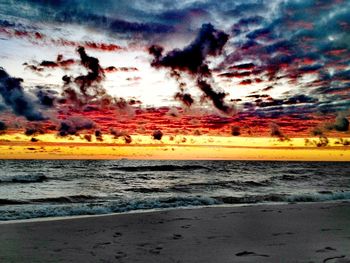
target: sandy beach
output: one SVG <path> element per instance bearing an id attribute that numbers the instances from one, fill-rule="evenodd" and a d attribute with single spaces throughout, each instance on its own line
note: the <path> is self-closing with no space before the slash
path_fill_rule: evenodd
<path id="1" fill-rule="evenodd" d="M 223 262 L 350 262 L 350 202 L 273 205 L 262 205 L 231 207 L 210 207 L 194 209 L 182 209 L 150 212 L 96 216 L 54 220 L 43 220 L 34 222 L 6 223 L 0 224 L 0 262 Z"/>

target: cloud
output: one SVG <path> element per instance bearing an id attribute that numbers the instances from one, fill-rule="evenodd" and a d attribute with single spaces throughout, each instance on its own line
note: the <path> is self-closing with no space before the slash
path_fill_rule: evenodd
<path id="1" fill-rule="evenodd" d="M 289 140 L 287 136 L 281 131 L 279 126 L 275 123 L 270 123 L 270 135 L 273 137 L 279 137 L 277 138 L 281 141 Z"/>
<path id="2" fill-rule="evenodd" d="M 22 64 L 24 65 L 28 68 L 34 71 L 41 72 L 46 68 L 58 68 L 67 69 L 71 66 L 77 63 L 76 62 L 76 61 L 72 59 L 63 59 L 63 55 L 58 55 L 56 61 L 44 60 L 36 65 L 32 65 L 27 63 Z"/>
<path id="3" fill-rule="evenodd" d="M 84 47 L 80 47 L 76 50 L 80 54 L 81 63 L 88 71 L 88 75 L 82 75 L 75 78 L 74 81 L 80 85 L 80 89 L 83 94 L 87 96 L 87 88 L 91 86 L 91 84 L 95 82 L 99 82 L 104 78 L 104 74 L 103 70 L 100 65 L 98 59 L 94 57 L 88 56 L 86 52 Z"/>
<path id="4" fill-rule="evenodd" d="M 157 20 L 155 15 L 153 21 L 147 21 L 146 17 L 150 15 L 145 8 L 148 4 L 144 5 L 143 8 L 136 9 L 134 3 L 129 1 L 111 1 L 105 0 L 102 5 L 101 2 L 94 0 L 88 1 L 84 0 L 80 1 L 73 0 L 68 2 L 62 1 L 49 1 L 25 0 L 20 3 L 26 11 L 25 12 L 17 11 L 15 5 L 7 5 L 6 9 L 7 14 L 11 14 L 36 22 L 42 22 L 60 24 L 75 24 L 84 26 L 88 28 L 93 28 L 97 30 L 112 34 L 121 34 L 127 36 L 131 35 L 135 37 L 141 35 L 145 38 L 151 35 L 173 32 L 173 26 Z"/>
<path id="5" fill-rule="evenodd" d="M 83 105 L 90 102 L 95 99 L 99 99 L 108 95 L 106 91 L 100 83 L 105 79 L 104 69 L 100 65 L 100 63 L 98 59 L 87 54 L 84 47 L 78 47 L 77 51 L 80 57 L 80 64 L 86 69 L 87 73 L 74 77 L 65 75 L 61 78 L 64 82 L 64 95 L 68 100 L 73 102 L 78 105 Z M 78 87 L 78 90 L 75 88 Z"/>
<path id="6" fill-rule="evenodd" d="M 210 84 L 207 81 L 203 80 L 199 80 L 198 79 L 197 84 L 200 89 L 204 94 L 206 98 L 208 98 L 212 101 L 214 106 L 219 110 L 227 114 L 232 114 L 234 109 L 231 107 L 225 104 L 225 103 L 224 99 L 227 94 L 223 92 L 218 92 L 214 91 Z"/>
<path id="7" fill-rule="evenodd" d="M 240 127 L 238 126 L 232 126 L 231 129 L 231 134 L 234 136 L 239 136 L 241 134 L 240 129 Z"/>
<path id="8" fill-rule="evenodd" d="M 152 62 L 152 66 L 157 67 L 168 67 L 174 70 L 186 71 L 191 74 L 198 74 L 202 76 L 210 75 L 209 67 L 206 62 L 206 58 L 209 56 L 216 56 L 221 54 L 224 46 L 228 39 L 229 35 L 221 31 L 216 30 L 211 24 L 203 24 L 195 40 L 183 49 L 175 49 L 162 56 L 163 49 L 158 46 L 151 46 L 149 49 L 150 54 L 154 55 L 154 59 Z"/>
<path id="9" fill-rule="evenodd" d="M 95 137 L 97 141 L 103 141 L 103 135 L 101 130 L 95 130 Z"/>
<path id="10" fill-rule="evenodd" d="M 224 101 L 226 94 L 222 92 L 216 92 L 212 87 L 209 80 L 212 75 L 211 71 L 207 62 L 207 58 L 211 56 L 217 56 L 221 54 L 226 43 L 228 41 L 229 35 L 221 31 L 215 29 L 213 25 L 209 24 L 203 24 L 194 41 L 182 49 L 175 49 L 170 51 L 163 55 L 163 48 L 160 46 L 154 45 L 149 48 L 149 52 L 154 58 L 151 64 L 154 68 L 159 68 L 163 67 L 172 69 L 172 74 L 176 79 L 180 79 L 183 72 L 192 75 L 196 80 L 196 84 L 204 94 L 204 97 L 212 101 L 215 107 L 226 114 L 231 114 L 233 111 L 232 107 L 227 106 Z M 191 105 L 190 100 L 185 101 Z M 180 94 L 177 98 L 182 98 Z"/>
<path id="11" fill-rule="evenodd" d="M 156 140 L 161 140 L 163 136 L 163 134 L 161 130 L 155 130 L 152 135 L 153 139 Z"/>
<path id="12" fill-rule="evenodd" d="M 42 121 L 47 119 L 40 110 L 34 99 L 32 98 L 26 93 L 21 85 L 22 80 L 17 78 L 10 77 L 4 69 L 0 68 L 0 94 L 2 97 L 5 104 L 12 109 L 13 112 L 17 115 L 25 117 L 28 121 Z"/>
<path id="13" fill-rule="evenodd" d="M 7 124 L 6 126 L 5 122 L 0 121 L 0 131 L 3 131 L 7 129 Z"/>
<path id="14" fill-rule="evenodd" d="M 110 128 L 110 134 L 114 136 L 114 139 L 119 139 L 117 138 L 122 137 L 124 139 L 125 143 L 129 144 L 130 142 L 131 144 L 132 140 L 131 136 L 124 131 L 114 129 L 113 127 L 111 130 Z"/>
<path id="15" fill-rule="evenodd" d="M 38 99 L 39 103 L 43 106 L 48 107 L 54 107 L 54 104 L 57 98 L 57 91 L 52 90 L 42 87 L 38 86 L 37 88 L 36 86 L 35 94 Z"/>
<path id="16" fill-rule="evenodd" d="M 241 19 L 233 24 L 232 29 L 234 36 L 230 42 L 230 52 L 221 67 L 233 71 L 221 73 L 220 77 L 231 78 L 238 78 L 243 72 L 235 65 L 246 64 L 252 61 L 257 66 L 245 70 L 263 81 L 273 83 L 276 91 L 282 86 L 289 85 L 291 93 L 297 93 L 304 88 L 308 89 L 308 96 L 312 93 L 313 101 L 306 102 L 322 105 L 322 112 L 327 113 L 338 111 L 340 103 L 345 106 L 341 108 L 346 110 L 345 103 L 340 102 L 344 97 L 334 97 L 330 94 L 345 92 L 348 88 L 349 75 L 347 68 L 350 52 L 350 47 L 349 43 L 350 35 L 345 28 L 350 28 L 350 15 L 346 11 L 350 6 L 350 2 L 340 0 L 335 2 L 317 1 L 288 1 L 275 2 L 274 16 L 253 15 L 248 14 L 257 7 L 243 4 L 247 9 L 246 13 L 241 9 L 236 7 L 233 10 L 244 15 Z M 254 82 L 252 81 L 241 82 L 241 84 L 250 84 Z M 306 78 L 313 78 L 316 80 L 305 82 Z M 262 0 L 258 5 L 268 6 Z M 340 100 L 338 102 L 328 103 L 332 99 Z M 291 101 L 284 100 L 289 104 Z"/>
<path id="17" fill-rule="evenodd" d="M 338 115 L 334 123 L 330 125 L 327 126 L 328 129 L 333 130 L 333 129 L 337 131 L 344 132 L 348 131 L 349 129 L 349 120 L 341 114 L 339 115 Z"/>
<path id="18" fill-rule="evenodd" d="M 115 19 L 109 24 L 109 28 L 111 32 L 120 33 L 140 33 L 151 34 L 158 33 L 156 34 L 166 33 L 170 33 L 174 31 L 173 27 L 168 25 L 157 23 L 148 23 L 132 22 L 116 19 Z"/>
<path id="19" fill-rule="evenodd" d="M 350 106 L 349 91 L 350 25 L 350 2 L 345 0 L 327 1 L 296 1 L 292 0 L 262 1 L 258 0 L 188 1 L 174 2 L 163 0 L 114 1 L 81 0 L 63 1 L 23 0 L 21 10 L 13 3 L 5 4 L 0 12 L 4 17 L 0 22 L 2 36 L 34 44 L 58 47 L 65 52 L 78 47 L 79 59 L 70 59 L 62 56 L 47 59 L 32 65 L 26 64 L 27 68 L 40 73 L 35 75 L 44 77 L 42 73 L 56 74 L 55 68 L 64 69 L 66 75 L 62 77 L 64 94 L 60 95 L 50 91 L 43 83 L 42 88 L 33 88 L 31 93 L 22 91 L 23 95 L 29 102 L 25 110 L 19 111 L 14 98 L 5 102 L 5 96 L 0 92 L 2 109 L 6 108 L 28 119 L 40 119 L 44 110 L 56 111 L 62 119 L 69 119 L 70 110 L 80 111 L 95 121 L 104 133 L 112 123 L 125 132 L 125 137 L 133 131 L 123 124 L 116 121 L 126 112 L 137 121 L 142 114 L 137 106 L 126 99 L 117 99 L 108 95 L 104 85 L 109 86 L 110 82 L 106 77 L 119 77 L 112 72 L 135 71 L 133 67 L 106 66 L 89 53 L 92 48 L 98 54 L 102 51 L 125 52 L 116 55 L 127 56 L 151 43 L 157 43 L 148 49 L 152 57 L 152 66 L 157 69 L 166 69 L 171 77 L 177 81 L 179 89 L 174 92 L 173 99 L 182 103 L 184 109 L 178 108 L 176 120 L 169 124 L 179 129 L 198 128 L 198 124 L 189 123 L 182 118 L 183 113 L 194 112 L 199 115 L 211 114 L 229 117 L 236 112 L 230 103 L 240 102 L 240 121 L 263 127 L 265 134 L 270 133 L 266 123 L 277 121 L 286 134 L 297 129 L 294 124 L 296 120 L 308 133 L 322 121 L 329 122 L 339 110 L 347 112 Z M 208 118 L 203 118 L 199 128 L 224 129 L 227 135 L 231 126 L 244 127 L 233 120 L 214 123 Z M 345 131 L 347 117 L 343 116 L 332 123 L 332 131 Z M 166 134 L 168 130 L 150 123 L 145 125 L 147 134 L 152 134 L 156 126 Z M 80 65 L 79 73 L 67 73 L 71 65 Z M 139 76 L 127 77 L 129 87 L 135 84 Z M 62 129 L 64 133 L 75 133 L 74 124 Z M 208 102 L 216 109 L 207 109 L 206 105 L 197 108 L 198 104 Z M 76 33 L 78 27 L 83 35 L 68 35 L 71 31 Z M 125 87 L 116 83 L 117 92 Z M 111 54 L 102 54 L 102 62 Z M 109 115 L 117 108 L 117 117 Z M 141 77 L 144 69 L 139 67 Z M 153 118 L 152 122 L 157 122 L 159 118 Z M 167 116 L 161 121 L 168 122 Z M 120 47 L 119 42 L 128 48 Z M 98 109 L 92 113 L 91 108 Z"/>
<path id="20" fill-rule="evenodd" d="M 179 92 L 175 94 L 175 99 L 180 100 L 185 105 L 189 107 L 194 103 L 194 101 L 192 97 L 189 93 L 181 93 Z"/>
<path id="21" fill-rule="evenodd" d="M 94 129 L 96 125 L 92 120 L 83 117 L 75 116 L 77 117 L 72 117 L 68 118 L 65 120 L 61 121 L 58 131 L 60 136 L 77 135 L 78 132 L 84 130 L 89 130 Z"/>

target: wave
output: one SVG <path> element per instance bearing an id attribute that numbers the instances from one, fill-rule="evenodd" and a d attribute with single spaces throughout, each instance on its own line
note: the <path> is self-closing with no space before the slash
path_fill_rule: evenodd
<path id="1" fill-rule="evenodd" d="M 245 196 L 239 197 L 231 196 L 215 197 L 215 199 L 224 204 L 247 204 L 265 202 L 280 202 L 287 201 L 285 195 L 281 194 L 269 194 L 267 195 Z"/>
<path id="2" fill-rule="evenodd" d="M 4 199 L 0 199 L 0 206 L 3 205 L 16 205 L 25 204 L 29 204 L 30 202 L 20 200 Z"/>
<path id="3" fill-rule="evenodd" d="M 141 193 L 157 193 L 166 192 L 166 189 L 156 188 L 152 188 L 140 187 L 138 188 L 129 188 L 124 190 L 127 191 Z"/>
<path id="4" fill-rule="evenodd" d="M 308 193 L 295 195 L 279 194 L 255 195 L 237 197 L 233 196 L 213 197 L 219 202 L 225 204 L 245 204 L 255 203 L 278 202 L 318 202 L 327 201 L 346 200 L 350 200 L 350 192 L 335 192 L 335 193 L 328 191 L 322 191 L 317 193 Z"/>
<path id="5" fill-rule="evenodd" d="M 48 178 L 48 177 L 42 174 L 38 174 L 34 175 L 20 175 L 10 176 L 3 178 L 0 179 L 0 183 L 36 183 L 43 182 L 49 179 Z"/>
<path id="6" fill-rule="evenodd" d="M 171 197 L 135 200 L 120 200 L 100 202 L 92 201 L 95 197 L 80 195 L 76 196 L 40 199 L 31 200 L 29 204 L 18 201 L 0 199 L 5 205 L 0 206 L 0 220 L 13 220 L 46 217 L 72 216 L 81 215 L 92 215 L 112 213 L 119 213 L 138 210 L 143 210 L 169 208 L 178 208 L 227 204 L 243 204 L 280 202 L 284 203 L 289 202 L 314 202 L 338 200 L 350 200 L 350 192 L 342 192 L 328 193 L 314 193 L 295 195 L 275 194 L 243 196 L 227 196 L 207 197 L 203 196 L 181 197 Z"/>
<path id="7" fill-rule="evenodd" d="M 303 181 L 312 180 L 310 179 L 314 177 L 312 177 L 307 175 L 294 175 L 288 174 L 284 174 L 280 176 L 275 176 L 271 177 L 271 180 L 275 180 L 288 181 Z"/>
<path id="8" fill-rule="evenodd" d="M 33 204 L 54 203 L 60 203 L 64 204 L 75 203 L 82 203 L 94 200 L 94 201 L 98 201 L 99 197 L 92 196 L 86 195 L 75 195 L 71 196 L 65 196 L 55 197 L 41 198 L 25 200 L 2 199 L 0 199 L 0 206 L 3 205 L 14 205 Z"/>
<path id="9" fill-rule="evenodd" d="M 268 180 L 257 181 L 247 180 L 249 181 L 227 180 L 229 181 L 224 181 L 204 182 L 197 182 L 186 184 L 181 184 L 173 186 L 168 189 L 178 191 L 189 190 L 193 190 L 193 187 L 199 187 L 210 188 L 214 187 L 231 188 L 235 188 L 254 187 L 264 187 L 269 186 L 273 183 L 272 182 Z"/>
<path id="10" fill-rule="evenodd" d="M 321 192 L 323 191 L 316 193 L 305 194 L 299 195 L 294 195 L 288 196 L 286 200 L 289 202 L 316 202 L 325 201 L 342 200 L 346 200 L 350 199 L 350 192 L 346 191 L 335 192 L 335 193 L 327 191 Z"/>
<path id="11" fill-rule="evenodd" d="M 72 195 L 74 196 L 69 196 L 51 197 L 45 198 L 31 199 L 30 202 L 33 203 L 80 203 L 99 199 L 99 197 L 87 195 Z"/>
<path id="12" fill-rule="evenodd" d="M 84 215 L 92 215 L 127 212 L 129 211 L 140 210 L 183 207 L 200 206 L 219 204 L 217 200 L 211 198 L 201 197 L 170 197 L 170 198 L 139 200 L 128 200 L 112 201 L 101 203 L 72 203 L 74 204 L 38 205 L 33 204 L 22 206 L 4 206 L 0 207 L 0 220 L 4 221 L 8 220 L 31 219 L 29 218 L 50 217 L 71 216 Z"/>
<path id="13" fill-rule="evenodd" d="M 152 171 L 168 171 L 197 170 L 201 170 L 205 169 L 206 170 L 210 170 L 210 168 L 204 166 L 198 165 L 155 165 L 153 166 L 133 166 L 115 167 L 108 168 L 111 170 L 116 170 L 128 172 L 133 172 Z"/>

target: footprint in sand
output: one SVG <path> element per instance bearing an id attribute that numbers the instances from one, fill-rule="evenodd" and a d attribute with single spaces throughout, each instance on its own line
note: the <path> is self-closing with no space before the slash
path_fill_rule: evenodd
<path id="1" fill-rule="evenodd" d="M 285 243 L 270 243 L 272 244 L 270 244 L 266 245 L 271 247 L 272 246 L 284 246 L 287 244 Z"/>
<path id="2" fill-rule="evenodd" d="M 333 251 L 336 251 L 336 249 L 331 247 L 325 247 L 325 248 L 317 250 L 316 251 L 317 253 L 321 253 Z"/>
<path id="3" fill-rule="evenodd" d="M 114 237 L 116 238 L 117 237 L 123 236 L 121 235 L 123 234 L 119 232 L 115 232 L 113 236 Z"/>
<path id="4" fill-rule="evenodd" d="M 287 232 L 283 233 L 274 233 L 271 235 L 275 236 L 288 235 L 292 235 L 295 233 L 290 232 Z"/>
<path id="5" fill-rule="evenodd" d="M 148 246 L 152 244 L 150 243 L 138 243 L 137 246 L 142 247 Z"/>
<path id="6" fill-rule="evenodd" d="M 347 263 L 345 262 L 350 262 L 350 261 L 342 261 L 336 260 L 338 261 L 333 261 L 333 259 L 344 259 L 345 257 L 345 255 L 341 255 L 341 256 L 330 257 L 323 260 L 323 263 L 332 262 L 342 262 Z"/>
<path id="7" fill-rule="evenodd" d="M 115 256 L 116 259 L 120 259 L 128 256 L 127 255 L 125 252 L 120 251 L 118 252 L 117 253 Z"/>
<path id="8" fill-rule="evenodd" d="M 98 243 L 93 246 L 94 250 L 96 248 L 103 247 L 107 245 L 110 245 L 112 243 L 110 242 L 106 242 L 102 243 Z"/>
<path id="9" fill-rule="evenodd" d="M 244 251 L 242 252 L 236 253 L 235 255 L 239 257 L 244 256 L 252 256 L 265 257 L 269 257 L 269 255 L 263 254 L 258 254 L 254 252 Z"/>
<path id="10" fill-rule="evenodd" d="M 160 254 L 160 251 L 164 248 L 160 246 L 156 246 L 158 247 L 149 250 L 150 253 L 155 254 Z"/>
<path id="11" fill-rule="evenodd" d="M 270 209 L 265 209 L 261 210 L 261 212 L 274 212 L 274 210 Z"/>
<path id="12" fill-rule="evenodd" d="M 183 236 L 180 234 L 173 234 L 173 237 L 172 237 L 174 240 L 183 239 Z"/>
<path id="13" fill-rule="evenodd" d="M 321 229 L 322 232 L 333 231 L 341 231 L 342 229 L 337 228 L 331 229 L 333 228 L 325 228 Z"/>
<path id="14" fill-rule="evenodd" d="M 229 212 L 226 214 L 243 214 L 246 212 L 236 211 L 231 211 L 233 212 Z"/>

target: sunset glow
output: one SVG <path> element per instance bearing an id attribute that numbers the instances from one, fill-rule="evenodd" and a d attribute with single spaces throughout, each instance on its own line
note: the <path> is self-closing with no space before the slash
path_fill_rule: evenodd
<path id="1" fill-rule="evenodd" d="M 151 5 L 140 1 L 122 4 L 118 8 L 109 0 L 102 7 L 94 2 L 69 4 L 62 1 L 29 1 L 23 1 L 21 10 L 8 3 L 1 3 L 0 22 L 0 152 L 1 158 L 75 158 L 198 159 L 330 160 L 350 160 L 349 155 L 349 65 L 349 2 L 340 0 L 329 3 L 325 1 L 250 1 L 246 3 L 220 3 L 185 1 L 175 7 L 171 2 Z"/>

